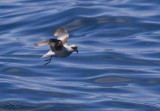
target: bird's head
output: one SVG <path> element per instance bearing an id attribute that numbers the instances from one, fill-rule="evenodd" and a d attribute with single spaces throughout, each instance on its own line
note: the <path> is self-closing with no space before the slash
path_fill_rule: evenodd
<path id="1" fill-rule="evenodd" d="M 71 45 L 71 48 L 73 52 L 77 52 L 78 54 L 78 47 L 75 45 Z"/>

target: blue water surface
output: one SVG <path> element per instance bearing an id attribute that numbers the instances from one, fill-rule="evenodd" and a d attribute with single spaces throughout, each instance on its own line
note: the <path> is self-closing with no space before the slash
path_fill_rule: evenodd
<path id="1" fill-rule="evenodd" d="M 0 111 L 160 111 L 160 0 L 1 0 L 0 3 Z M 46 66 L 42 65 L 45 63 L 44 59 L 39 58 L 49 50 L 49 46 L 35 47 L 34 43 L 38 41 L 50 38 L 55 38 L 53 35 L 53 31 L 60 26 L 64 27 L 68 32 L 70 36 L 68 43 L 69 45 L 74 44 L 78 45 L 79 50 L 79 54 L 74 53 L 66 58 L 53 58 L 52 62 Z"/>

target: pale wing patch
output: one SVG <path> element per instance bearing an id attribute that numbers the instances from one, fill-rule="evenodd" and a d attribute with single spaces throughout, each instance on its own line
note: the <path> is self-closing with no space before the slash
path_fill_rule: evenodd
<path id="1" fill-rule="evenodd" d="M 67 43 L 67 42 L 69 35 L 68 33 L 64 28 L 60 27 L 56 29 L 54 33 L 55 36 L 57 36 L 57 39 L 62 41 L 63 44 Z"/>
<path id="2" fill-rule="evenodd" d="M 35 43 L 35 46 L 41 46 L 49 43 L 50 41 L 48 38 L 47 40 L 43 40 Z"/>

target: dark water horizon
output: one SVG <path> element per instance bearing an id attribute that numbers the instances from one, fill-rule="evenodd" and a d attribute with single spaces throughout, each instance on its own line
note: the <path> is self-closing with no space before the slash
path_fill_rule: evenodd
<path id="1" fill-rule="evenodd" d="M 159 10 L 160 1 L 136 0 L 98 0 L 100 1 L 92 0 L 62 0 L 58 1 L 48 0 L 6 0 L 4 1 L 0 0 L 0 7 L 0 58 L 0 111 L 118 111 L 160 111 L 160 85 L 159 87 L 160 79 L 160 14 Z M 79 54 L 74 53 L 66 58 L 53 58 L 51 63 L 45 66 L 43 64 L 45 63 L 44 59 L 39 59 L 42 55 L 49 51 L 49 46 L 35 47 L 34 43 L 38 41 L 50 38 L 54 38 L 53 31 L 58 27 L 64 27 L 68 32 L 70 36 L 68 42 L 69 45 L 74 44 L 78 45 Z"/>

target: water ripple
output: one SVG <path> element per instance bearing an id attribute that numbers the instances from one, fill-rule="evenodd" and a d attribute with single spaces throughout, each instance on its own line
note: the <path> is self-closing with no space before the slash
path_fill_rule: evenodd
<path id="1" fill-rule="evenodd" d="M 0 1 L 0 21 L 0 41 L 1 45 L 0 56 L 0 85 L 1 87 L 0 94 L 4 96 L 0 96 L 0 110 L 5 111 L 22 111 L 64 111 L 68 110 L 75 111 L 114 111 L 118 110 L 123 111 L 145 111 L 156 111 L 160 110 L 159 100 L 160 101 L 159 93 L 160 69 L 159 33 L 160 35 L 159 7 L 160 1 L 135 0 L 134 2 L 130 0 L 123 0 L 120 2 L 117 0 L 86 1 L 82 0 L 71 0 L 61 1 L 41 0 L 37 1 L 29 0 L 12 0 L 8 1 Z M 39 58 L 49 50 L 49 46 L 35 47 L 34 43 L 40 40 L 51 38 L 53 38 L 53 30 L 60 25 L 67 29 L 70 35 L 68 44 L 77 44 L 79 49 L 79 54 L 74 53 L 70 56 L 66 58 L 53 58 L 52 62 L 48 65 L 44 66 L 45 60 Z"/>

